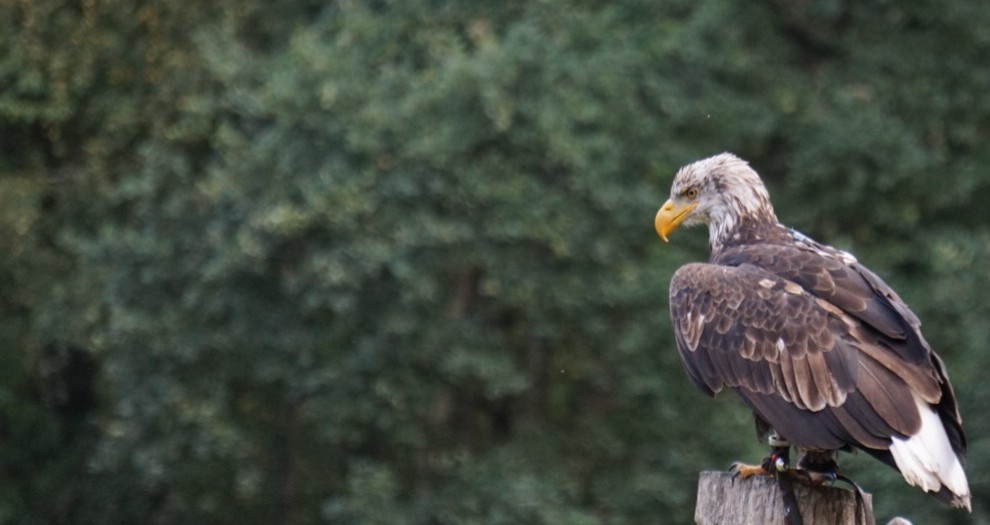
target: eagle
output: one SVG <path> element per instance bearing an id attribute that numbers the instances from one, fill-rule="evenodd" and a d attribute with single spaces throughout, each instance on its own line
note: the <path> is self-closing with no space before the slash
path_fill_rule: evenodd
<path id="1" fill-rule="evenodd" d="M 921 322 L 892 288 L 849 253 L 819 242 L 779 223 L 762 180 L 747 162 L 728 152 L 686 165 L 675 174 L 670 196 L 656 214 L 654 227 L 663 241 L 679 226 L 708 225 L 711 254 L 707 263 L 688 263 L 673 274 L 669 290 L 670 313 L 679 356 L 692 383 L 709 397 L 728 387 L 754 412 L 758 434 L 776 451 L 761 466 L 736 465 L 733 470 L 744 477 L 787 469 L 780 459 L 793 447 L 801 455 L 795 469 L 814 474 L 838 474 L 837 451 L 861 450 L 900 472 L 908 484 L 917 486 L 948 504 L 972 510 L 965 469 L 966 439 L 954 393 L 944 363 L 921 334 Z"/>

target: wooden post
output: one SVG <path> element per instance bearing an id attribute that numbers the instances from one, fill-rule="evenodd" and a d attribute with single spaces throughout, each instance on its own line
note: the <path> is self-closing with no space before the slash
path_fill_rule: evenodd
<path id="1" fill-rule="evenodd" d="M 781 495 L 776 479 L 764 476 L 754 476 L 745 480 L 733 478 L 731 472 L 705 471 L 700 474 L 695 513 L 695 522 L 700 525 L 734 525 L 761 524 L 782 525 L 784 509 Z M 809 525 L 823 523 L 838 525 L 875 525 L 872 507 L 872 496 L 864 493 L 862 504 L 858 504 L 855 492 L 843 488 L 826 486 L 815 486 L 794 482 L 794 491 L 804 523 Z"/>

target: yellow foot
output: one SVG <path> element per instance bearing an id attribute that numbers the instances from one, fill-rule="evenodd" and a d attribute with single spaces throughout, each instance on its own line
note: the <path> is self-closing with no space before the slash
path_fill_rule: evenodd
<path id="1" fill-rule="evenodd" d="M 758 475 L 767 476 L 773 475 L 773 473 L 767 470 L 761 465 L 751 465 L 738 462 L 734 462 L 730 467 L 729 471 L 733 474 L 733 477 L 737 478 L 746 479 L 752 476 Z"/>

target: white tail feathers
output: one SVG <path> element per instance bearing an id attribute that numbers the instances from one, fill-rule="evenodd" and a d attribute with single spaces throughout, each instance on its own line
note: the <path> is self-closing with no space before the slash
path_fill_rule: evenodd
<path id="1" fill-rule="evenodd" d="M 941 420 L 932 407 L 922 400 L 916 398 L 917 407 L 921 416 L 921 427 L 917 433 L 906 438 L 892 437 L 892 444 L 889 449 L 899 470 L 910 485 L 918 486 L 927 492 L 937 492 L 944 487 L 955 496 L 953 505 L 971 509 L 969 487 L 963 467 L 952 448 Z"/>

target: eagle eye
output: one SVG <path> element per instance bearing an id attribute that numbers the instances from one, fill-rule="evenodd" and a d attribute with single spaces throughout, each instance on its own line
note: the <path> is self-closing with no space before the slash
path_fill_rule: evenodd
<path id="1" fill-rule="evenodd" d="M 689 199 L 695 199 L 698 197 L 699 191 L 696 187 L 691 187 L 684 191 L 683 195 L 687 197 Z"/>

